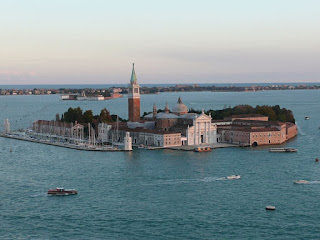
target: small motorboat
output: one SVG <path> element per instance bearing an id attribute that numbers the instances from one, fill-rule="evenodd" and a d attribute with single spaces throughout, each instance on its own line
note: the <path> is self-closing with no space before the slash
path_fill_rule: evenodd
<path id="1" fill-rule="evenodd" d="M 270 148 L 269 151 L 272 152 L 297 152 L 297 149 L 295 148 Z"/>
<path id="2" fill-rule="evenodd" d="M 233 175 L 225 177 L 230 180 L 235 179 L 239 179 L 242 177 L 239 175 Z"/>
<path id="3" fill-rule="evenodd" d="M 309 120 L 309 117 L 307 116 L 306 115 L 305 120 Z"/>
<path id="4" fill-rule="evenodd" d="M 196 152 L 210 152 L 211 150 L 211 148 L 209 147 L 197 147 L 193 150 Z"/>
<path id="5" fill-rule="evenodd" d="M 275 210 L 276 209 L 275 206 L 268 205 L 267 207 L 266 205 L 266 210 Z"/>
<path id="6" fill-rule="evenodd" d="M 49 195 L 54 195 L 63 196 L 70 195 L 74 195 L 78 193 L 78 191 L 74 189 L 70 189 L 58 188 L 58 187 L 55 189 L 49 189 L 48 192 Z"/>
<path id="7" fill-rule="evenodd" d="M 309 182 L 310 181 L 302 180 L 296 180 L 295 179 L 294 184 L 308 184 Z"/>
<path id="8" fill-rule="evenodd" d="M 149 147 L 145 147 L 145 149 L 151 150 L 155 150 L 155 147 L 147 146 Z"/>

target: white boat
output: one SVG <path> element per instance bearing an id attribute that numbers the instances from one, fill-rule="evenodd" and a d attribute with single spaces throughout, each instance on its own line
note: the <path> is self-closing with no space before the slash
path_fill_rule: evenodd
<path id="1" fill-rule="evenodd" d="M 149 147 L 145 147 L 145 149 L 151 150 L 155 150 L 155 147 L 147 146 Z"/>
<path id="2" fill-rule="evenodd" d="M 266 210 L 275 210 L 276 209 L 275 206 L 268 205 L 267 207 L 266 205 Z"/>
<path id="3" fill-rule="evenodd" d="M 234 179 L 239 179 L 242 177 L 239 175 L 230 175 L 232 176 L 227 176 L 227 179 L 231 180 Z"/>
<path id="4" fill-rule="evenodd" d="M 309 182 L 310 181 L 302 180 L 296 180 L 295 179 L 294 184 L 308 184 Z"/>
<path id="5" fill-rule="evenodd" d="M 270 148 L 269 151 L 272 152 L 297 152 L 297 149 L 293 148 Z"/>
<path id="6" fill-rule="evenodd" d="M 306 115 L 305 120 L 309 120 L 309 117 L 307 116 Z"/>

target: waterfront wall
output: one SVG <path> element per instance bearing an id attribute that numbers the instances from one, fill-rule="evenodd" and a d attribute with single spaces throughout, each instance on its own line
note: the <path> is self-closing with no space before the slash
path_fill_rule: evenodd
<path id="1" fill-rule="evenodd" d="M 286 140 L 288 140 L 295 137 L 297 135 L 298 129 L 297 131 L 297 127 L 296 125 L 291 123 L 287 123 L 286 134 Z"/>

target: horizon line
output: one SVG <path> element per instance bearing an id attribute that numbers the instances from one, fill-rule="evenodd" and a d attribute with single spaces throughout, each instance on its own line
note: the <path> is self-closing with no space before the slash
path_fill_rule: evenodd
<path id="1" fill-rule="evenodd" d="M 276 84 L 274 83 L 280 84 L 301 83 L 319 83 L 320 85 L 320 79 L 319 81 L 301 82 L 302 81 L 284 82 L 238 82 L 225 82 L 209 83 L 205 82 L 197 83 L 160 83 L 162 84 L 156 83 L 140 83 L 140 85 L 163 85 L 167 84 L 174 85 L 172 84 L 179 85 L 193 85 L 206 84 L 210 85 L 219 84 Z M 15 86 L 27 85 L 31 86 L 36 85 L 125 85 L 130 83 L 78 83 L 80 84 L 74 83 L 66 83 L 60 84 L 56 83 L 48 84 L 49 83 L 43 84 L 39 83 L 37 84 L 0 84 L 0 86 L 8 86 L 17 85 Z"/>

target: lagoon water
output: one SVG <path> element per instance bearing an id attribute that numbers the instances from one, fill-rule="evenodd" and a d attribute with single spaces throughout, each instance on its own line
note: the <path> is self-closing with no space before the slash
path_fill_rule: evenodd
<path id="1" fill-rule="evenodd" d="M 216 149 L 209 153 L 184 152 L 168 150 L 160 150 L 152 151 L 137 149 L 130 153 L 122 152 L 101 153 L 97 152 L 85 152 L 33 143 L 0 138 L 0 239 L 204 239 L 320 239 L 318 223 L 320 216 L 320 164 L 314 162 L 315 157 L 320 157 L 319 139 L 320 135 L 320 90 L 302 90 L 300 91 L 276 91 L 228 93 L 205 92 L 199 93 L 164 93 L 156 95 L 142 95 L 141 100 L 142 111 L 151 111 L 155 102 L 162 109 L 166 102 L 172 107 L 180 95 L 185 104 L 196 109 L 221 109 L 225 105 L 249 104 L 251 105 L 276 104 L 293 110 L 299 129 L 298 136 L 283 146 L 299 148 L 297 153 L 268 153 L 268 147 Z M 97 115 L 104 106 L 112 113 L 127 118 L 127 98 L 98 102 L 59 101 L 59 96 L 49 96 L 0 96 L 0 121 L 9 117 L 13 129 L 25 128 L 37 119 L 54 119 L 56 113 L 63 113 L 67 108 L 80 106 L 84 110 L 92 108 Z M 75 188 L 80 192 L 77 196 L 62 197 L 46 196 L 47 189 L 56 187 Z M 303 179 L 313 182 L 306 185 L 294 185 L 292 180 Z M 235 174 L 241 175 L 241 180 L 225 180 L 221 178 Z M 265 205 L 276 205 L 276 211 L 265 211 Z M 309 116 L 311 120 L 304 120 L 304 116 Z"/>

